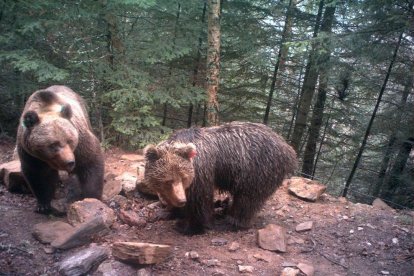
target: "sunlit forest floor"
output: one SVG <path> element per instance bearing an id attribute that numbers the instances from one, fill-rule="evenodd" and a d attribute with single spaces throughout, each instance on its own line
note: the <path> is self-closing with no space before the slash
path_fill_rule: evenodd
<path id="1" fill-rule="evenodd" d="M 253 275 L 280 275 L 284 267 L 294 264 L 305 263 L 312 265 L 315 270 L 315 275 L 394 275 L 405 276 L 414 275 L 413 212 L 376 209 L 368 205 L 356 204 L 324 194 L 317 203 L 305 202 L 288 194 L 287 187 L 283 185 L 268 202 L 255 220 L 252 229 L 235 232 L 213 229 L 202 235 L 192 236 L 183 236 L 174 230 L 175 220 L 159 220 L 148 222 L 144 228 L 130 227 L 119 220 L 113 225 L 109 234 L 94 242 L 109 247 L 116 241 L 133 241 L 169 244 L 174 248 L 172 256 L 160 264 L 143 267 L 134 267 L 117 262 L 112 256 L 104 262 L 112 264 L 113 275 L 137 275 L 137 271 L 144 269 L 148 275 L 240 275 L 238 265 L 253 266 Z M 32 233 L 33 227 L 36 223 L 48 221 L 48 217 L 33 212 L 36 202 L 31 195 L 12 194 L 0 185 L 0 275 L 56 275 L 58 262 L 81 248 L 76 248 L 64 251 L 48 252 L 47 247 L 33 238 Z M 257 230 L 271 223 L 285 227 L 287 231 L 288 245 L 286 253 L 276 253 L 259 248 L 257 242 Z M 128 162 L 119 157 L 126 152 L 118 149 L 111 149 L 106 152 L 106 171 L 118 175 L 126 171 L 135 172 Z M 0 163 L 10 160 L 14 145 L 9 141 L 1 141 L 0 146 Z M 313 227 L 310 231 L 298 233 L 294 229 L 300 222 L 313 221 Z M 141 197 L 127 199 L 141 206 L 157 201 Z M 197 251 L 199 258 L 191 260 L 186 252 Z M 239 243 L 239 249 L 229 251 L 229 245 L 235 242 Z M 222 245 L 213 245 L 212 240 L 219 238 L 224 241 Z M 95 268 L 91 275 L 102 275 L 102 270 Z"/>

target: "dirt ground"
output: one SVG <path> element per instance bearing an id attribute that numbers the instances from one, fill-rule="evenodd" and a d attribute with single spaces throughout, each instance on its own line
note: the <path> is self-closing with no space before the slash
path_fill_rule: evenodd
<path id="1" fill-rule="evenodd" d="M 184 236 L 174 230 L 175 220 L 164 220 L 148 221 L 144 227 L 130 227 L 119 220 L 112 226 L 110 234 L 94 242 L 109 247 L 115 241 L 131 241 L 167 244 L 173 246 L 173 255 L 161 264 L 139 267 L 135 267 L 118 262 L 111 257 L 105 262 L 110 269 L 104 273 L 102 267 L 96 268 L 88 274 L 91 275 L 240 275 L 239 266 L 253 266 L 253 271 L 249 275 L 280 275 L 284 267 L 292 264 L 305 263 L 312 265 L 315 270 L 315 275 L 384 275 L 409 276 L 414 275 L 413 211 L 378 210 L 369 205 L 355 204 L 324 194 L 317 203 L 304 202 L 287 193 L 287 187 L 283 185 L 267 203 L 255 219 L 253 227 L 249 230 L 234 232 L 213 229 L 202 235 L 192 236 Z M 56 263 L 78 251 L 84 247 L 50 253 L 47 246 L 34 239 L 32 235 L 33 226 L 37 223 L 57 219 L 50 216 L 41 215 L 34 212 L 36 202 L 33 196 L 26 194 L 12 194 L 0 185 L 0 275 L 58 275 Z M 287 253 L 277 253 L 264 250 L 257 246 L 257 230 L 271 223 L 286 227 L 289 240 Z M 106 171 L 118 175 L 127 171 L 135 173 L 136 169 L 130 162 L 119 158 L 124 152 L 118 149 L 111 149 L 106 152 Z M 137 196 L 128 198 L 128 207 L 137 211 L 157 200 Z M 0 164 L 12 159 L 13 144 L 8 140 L 0 142 Z M 313 230 L 299 233 L 295 231 L 296 225 L 306 221 L 313 221 Z M 192 259 L 185 255 L 191 251 L 196 251 L 200 258 Z M 233 241 L 240 245 L 237 250 L 228 250 Z M 218 238 L 221 244 L 216 244 Z"/>

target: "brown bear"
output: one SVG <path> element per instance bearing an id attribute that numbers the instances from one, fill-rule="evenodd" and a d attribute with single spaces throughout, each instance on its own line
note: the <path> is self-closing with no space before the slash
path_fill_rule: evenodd
<path id="1" fill-rule="evenodd" d="M 17 133 L 17 149 L 21 164 L 22 172 L 38 202 L 37 211 L 41 213 L 50 213 L 52 208 L 50 204 L 54 194 L 56 186 L 59 182 L 58 170 L 64 170 L 76 177 L 81 189 L 80 198 L 92 197 L 98 199 L 102 197 L 104 169 L 104 160 L 99 141 L 92 131 L 85 103 L 81 97 L 66 86 L 52 86 L 46 89 L 34 92 L 27 101 L 21 117 Z"/>
<path id="2" fill-rule="evenodd" d="M 252 219 L 267 200 L 281 184 L 285 177 L 293 173 L 297 165 L 296 153 L 282 138 L 265 125 L 254 123 L 233 122 L 216 127 L 186 129 L 175 132 L 166 140 L 156 146 L 152 145 L 146 146 L 145 155 L 146 160 L 144 181 L 159 194 L 160 200 L 166 202 L 170 206 L 179 208 L 183 213 L 185 220 L 180 231 L 189 234 L 201 233 L 211 225 L 214 212 L 214 191 L 227 192 L 232 196 L 232 203 L 228 213 L 228 220 L 236 229 L 249 227 Z"/>

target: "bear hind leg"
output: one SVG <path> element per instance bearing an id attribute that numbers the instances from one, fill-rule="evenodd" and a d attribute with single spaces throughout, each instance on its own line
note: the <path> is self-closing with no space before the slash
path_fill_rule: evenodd
<path id="1" fill-rule="evenodd" d="M 264 200 L 261 200 L 256 198 L 253 200 L 251 195 L 243 195 L 237 194 L 233 196 L 233 203 L 228 213 L 226 220 L 236 229 L 245 229 L 250 227 L 252 220 L 256 214 L 264 204 Z"/>

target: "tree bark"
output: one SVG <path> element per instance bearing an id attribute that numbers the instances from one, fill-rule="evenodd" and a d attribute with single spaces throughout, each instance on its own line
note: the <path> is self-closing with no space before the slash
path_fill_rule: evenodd
<path id="1" fill-rule="evenodd" d="M 349 176 L 346 182 L 344 189 L 342 193 L 342 197 L 346 197 L 353 178 L 361 158 L 367 142 L 376 114 L 384 92 L 386 88 L 392 69 L 394 63 L 396 59 L 398 50 L 400 46 L 403 35 L 402 32 L 399 37 L 394 51 L 393 56 L 387 71 L 384 81 L 377 99 L 376 105 L 375 106 L 371 117 L 366 130 L 362 143 Z"/>
<path id="2" fill-rule="evenodd" d="M 407 101 L 408 96 L 413 87 L 414 81 L 414 63 L 413 63 L 410 71 L 412 73 L 408 75 L 408 78 L 404 88 L 402 96 L 398 107 L 396 116 L 388 142 L 381 164 L 377 182 L 374 188 L 373 196 L 377 198 L 383 185 L 387 169 L 392 155 L 392 151 L 396 140 L 397 140 L 397 136 L 398 128 L 402 119 L 405 109 Z"/>
<path id="3" fill-rule="evenodd" d="M 330 47 L 329 36 L 324 43 L 326 49 L 320 57 L 320 63 L 325 65 L 319 70 L 320 72 L 320 80 L 317 98 L 316 102 L 314 106 L 313 111 L 308 139 L 306 145 L 303 160 L 302 173 L 306 175 L 310 175 L 313 179 L 314 164 L 316 149 L 317 140 L 319 136 L 324 114 L 324 110 L 327 92 L 328 85 L 329 65 L 330 56 L 331 52 Z M 330 27 L 326 32 L 327 34 L 331 34 L 332 23 L 334 20 L 334 15 L 336 6 L 326 8 L 324 16 L 324 20 L 329 21 Z"/>
<path id="4" fill-rule="evenodd" d="M 307 117 L 314 93 L 318 77 L 318 67 L 320 66 L 318 57 L 321 45 L 317 42 L 313 46 L 309 56 L 308 63 L 306 67 L 305 75 L 301 93 L 301 97 L 299 101 L 298 110 L 292 135 L 291 142 L 292 147 L 299 153 L 300 145 L 306 126 Z M 332 26 L 335 9 L 328 8 L 325 11 L 323 20 L 321 24 L 321 31 L 327 32 L 331 30 Z M 317 37 L 318 36 L 320 20 L 324 3 L 325 1 L 321 0 L 320 3 L 318 12 L 317 21 L 315 25 L 313 37 Z"/>
<path id="5" fill-rule="evenodd" d="M 219 124 L 219 105 L 217 97 L 219 86 L 220 60 L 220 38 L 221 34 L 220 27 L 220 0 L 208 0 L 208 39 L 207 62 L 207 94 L 208 98 L 207 105 L 207 117 L 208 125 L 213 126 Z"/>
<path id="6" fill-rule="evenodd" d="M 200 34 L 198 40 L 197 52 L 197 56 L 195 62 L 193 72 L 193 78 L 192 85 L 193 87 L 197 86 L 198 75 L 199 69 L 201 62 L 201 50 L 203 39 L 203 29 L 201 29 Z M 192 124 L 192 119 L 194 110 L 194 106 L 193 103 L 190 103 L 189 109 L 188 111 L 187 128 L 190 128 Z M 202 26 L 204 25 L 205 21 L 205 17 L 207 6 L 206 0 L 205 2 L 204 0 L 202 15 L 201 20 Z"/>
<path id="7" fill-rule="evenodd" d="M 281 67 L 285 64 L 285 60 L 288 52 L 288 46 L 284 45 L 289 35 L 289 29 L 291 29 L 292 21 L 292 7 L 296 0 L 290 0 L 287 10 L 284 26 L 281 39 L 279 46 L 277 61 L 273 72 L 272 81 L 269 93 L 265 112 L 263 120 L 263 124 L 267 125 L 268 123 L 270 110 L 272 103 L 273 96 L 276 85 L 277 78 L 279 69 Z"/>

